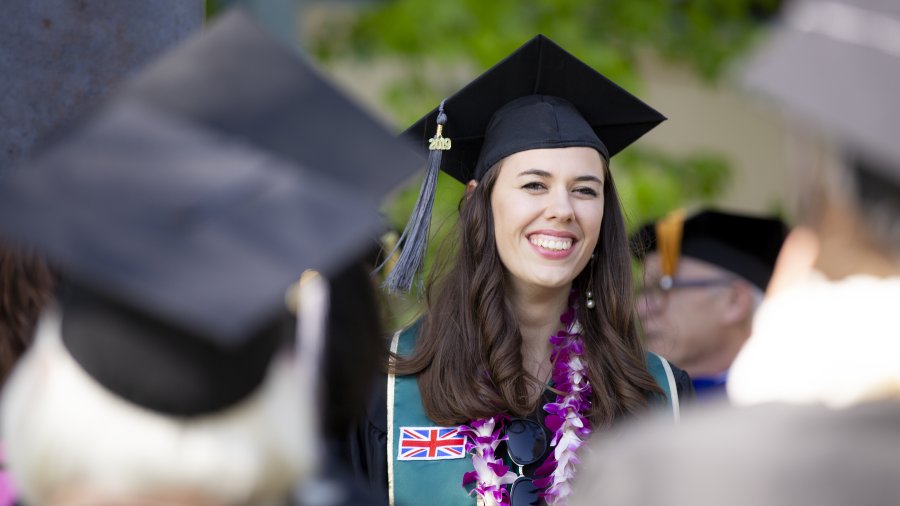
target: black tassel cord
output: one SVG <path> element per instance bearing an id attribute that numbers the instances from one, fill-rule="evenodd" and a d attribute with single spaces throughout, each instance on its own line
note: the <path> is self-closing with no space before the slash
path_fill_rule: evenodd
<path id="1" fill-rule="evenodd" d="M 422 286 L 420 272 L 423 266 L 426 251 L 437 181 L 442 159 L 442 151 L 450 149 L 450 139 L 442 136 L 443 128 L 448 119 L 444 111 L 444 102 L 440 103 L 437 118 L 437 131 L 434 137 L 429 140 L 429 152 L 426 164 L 426 172 L 421 186 L 419 195 L 406 227 L 392 252 L 386 258 L 391 259 L 397 247 L 403 248 L 400 257 L 382 285 L 384 289 L 391 293 L 401 294 L 410 292 L 415 281 L 419 279 L 417 287 L 421 292 Z M 384 267 L 384 262 L 376 271 Z"/>

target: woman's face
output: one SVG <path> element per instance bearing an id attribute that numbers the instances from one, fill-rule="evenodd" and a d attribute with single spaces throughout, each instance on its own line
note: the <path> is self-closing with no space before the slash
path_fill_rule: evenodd
<path id="1" fill-rule="evenodd" d="M 598 241 L 603 215 L 605 174 L 604 163 L 596 149 L 585 147 L 526 150 L 509 156 L 502 161 L 491 196 L 495 238 L 500 258 L 518 288 L 566 288 L 585 267 Z"/>

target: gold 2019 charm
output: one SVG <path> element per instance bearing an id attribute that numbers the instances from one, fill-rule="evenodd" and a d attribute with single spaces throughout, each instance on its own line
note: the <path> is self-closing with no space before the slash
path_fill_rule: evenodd
<path id="1" fill-rule="evenodd" d="M 451 150 L 451 139 L 442 136 L 443 125 L 439 124 L 438 123 L 435 137 L 429 139 L 429 150 Z"/>

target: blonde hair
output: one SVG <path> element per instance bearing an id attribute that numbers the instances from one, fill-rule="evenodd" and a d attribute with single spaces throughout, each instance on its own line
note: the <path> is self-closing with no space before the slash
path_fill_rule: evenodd
<path id="1" fill-rule="evenodd" d="M 264 383 L 250 397 L 223 411 L 208 416 L 182 418 L 155 413 L 117 397 L 91 378 L 71 357 L 61 341 L 59 311 L 54 308 L 42 314 L 33 347 L 13 374 L 5 391 L 2 404 L 2 427 L 9 469 L 28 504 L 47 504 L 53 496 L 73 487 L 85 487 L 111 494 L 147 494 L 188 491 L 228 505 L 276 503 L 283 500 L 300 477 L 310 474 L 314 460 L 312 445 L 302 443 L 303 433 L 311 430 L 313 413 L 300 407 L 313 405 L 310 399 L 301 399 L 297 387 L 297 372 L 289 355 L 277 356 Z"/>

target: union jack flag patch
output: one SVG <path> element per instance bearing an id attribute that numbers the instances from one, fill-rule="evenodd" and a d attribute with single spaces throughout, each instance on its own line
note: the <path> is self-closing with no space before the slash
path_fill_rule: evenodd
<path id="1" fill-rule="evenodd" d="M 465 456 L 464 447 L 465 437 L 459 434 L 458 429 L 454 428 L 432 427 L 401 427 L 398 460 L 432 460 L 457 459 Z"/>

